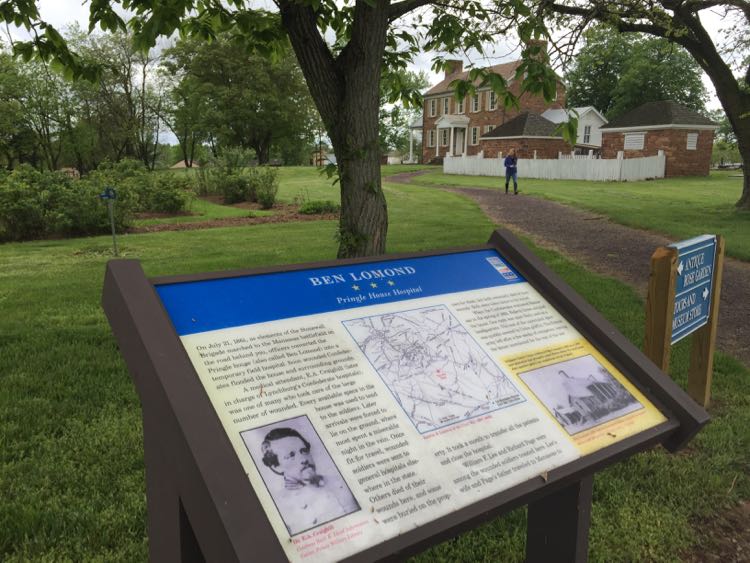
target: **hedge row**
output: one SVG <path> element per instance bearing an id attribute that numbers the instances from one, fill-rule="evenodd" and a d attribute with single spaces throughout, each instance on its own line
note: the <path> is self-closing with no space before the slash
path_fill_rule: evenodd
<path id="1" fill-rule="evenodd" d="M 0 241 L 16 241 L 40 238 L 91 235 L 107 233 L 110 229 L 107 207 L 99 196 L 108 186 L 117 190 L 117 199 L 114 207 L 116 228 L 121 231 L 131 225 L 135 213 L 142 212 L 176 213 L 187 209 L 193 196 L 189 178 L 167 174 L 149 173 L 139 162 L 126 160 L 115 164 L 105 163 L 83 179 L 75 180 L 60 172 L 42 172 L 24 164 L 12 172 L 0 175 Z"/>

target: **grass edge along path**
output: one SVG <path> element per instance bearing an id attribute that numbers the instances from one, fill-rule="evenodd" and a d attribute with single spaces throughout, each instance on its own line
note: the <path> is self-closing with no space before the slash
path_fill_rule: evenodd
<path id="1" fill-rule="evenodd" d="M 676 240 L 686 239 L 699 234 L 723 234 L 727 240 L 727 255 L 750 262 L 750 212 L 737 209 L 734 205 L 741 192 L 741 179 L 726 171 L 712 171 L 708 177 L 684 177 L 632 182 L 595 182 L 564 180 L 543 180 L 519 178 L 519 187 L 524 194 L 547 199 L 603 215 L 620 224 L 659 233 Z M 504 179 L 497 177 L 449 175 L 434 167 L 431 171 L 413 176 L 410 183 L 427 186 L 473 187 L 499 190 Z M 697 224 L 704 230 L 699 233 L 694 230 Z"/>
<path id="2" fill-rule="evenodd" d="M 110 241 L 106 236 L 65 241 L 41 241 L 0 246 L 0 299 L 3 305 L 0 412 L 0 559 L 7 561 L 44 560 L 88 560 L 137 561 L 146 559 L 142 436 L 138 400 L 99 305 L 104 265 L 109 257 Z M 591 541 L 591 561 L 674 560 L 676 553 L 693 548 L 695 537 L 691 526 L 750 496 L 747 468 L 750 463 L 750 399 L 745 382 L 750 374 L 734 360 L 717 354 L 713 421 L 684 452 L 672 457 L 656 448 L 603 472 L 596 480 Z M 141 259 L 149 276 L 327 259 L 335 256 L 334 221 L 127 236 L 122 241 L 124 256 Z M 395 252 L 484 243 L 490 234 L 490 225 L 473 202 L 412 186 L 386 186 L 394 220 L 388 251 Z M 591 274 L 553 252 L 535 251 L 638 346 L 643 328 L 643 303 L 631 289 L 618 282 Z M 522 561 L 525 524 L 522 509 L 436 547 L 414 559 L 418 561 Z M 673 357 L 673 372 L 684 387 L 688 349 L 678 346 Z M 434 208 L 435 215 L 426 212 L 412 225 L 414 204 Z M 455 220 L 445 223 L 446 207 Z"/>

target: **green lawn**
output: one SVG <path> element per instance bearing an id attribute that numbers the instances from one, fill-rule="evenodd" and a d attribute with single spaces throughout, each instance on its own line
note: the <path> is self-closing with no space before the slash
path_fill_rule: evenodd
<path id="1" fill-rule="evenodd" d="M 557 201 L 606 215 L 621 224 L 658 232 L 679 240 L 706 233 L 724 235 L 727 240 L 727 254 L 750 262 L 750 212 L 737 210 L 734 205 L 741 195 L 742 178 L 736 176 L 737 172 L 714 171 L 707 177 L 674 178 L 648 181 L 615 183 L 609 182 L 561 181 L 519 179 L 519 186 L 524 193 Z M 472 186 L 498 189 L 504 179 L 488 177 L 447 175 L 438 170 L 415 178 L 413 182 L 422 185 Z"/>
<path id="2" fill-rule="evenodd" d="M 147 552 L 145 493 L 140 411 L 137 397 L 99 304 L 105 265 L 110 256 L 111 240 L 107 236 L 61 241 L 41 241 L 0 245 L 0 302 L 2 309 L 0 333 L 0 561 L 145 561 Z M 596 480 L 591 543 L 591 561 L 671 561 L 701 538 L 692 526 L 740 499 L 750 499 L 750 396 L 748 371 L 732 359 L 717 354 L 713 422 L 678 456 L 667 455 L 659 449 L 640 455 L 601 474 Z M 140 259 L 149 276 L 230 269 L 334 258 L 336 222 L 322 221 L 122 236 L 120 242 L 123 257 Z M 391 221 L 388 250 L 394 252 L 461 246 L 485 242 L 493 226 L 472 202 L 454 194 L 412 186 L 385 185 Z M 631 289 L 615 281 L 595 276 L 553 253 L 540 250 L 544 259 L 639 346 L 643 324 L 643 303 Z M 521 510 L 421 554 L 419 561 L 522 561 L 525 523 Z M 680 343 L 672 355 L 673 374 L 684 385 L 688 348 Z"/>

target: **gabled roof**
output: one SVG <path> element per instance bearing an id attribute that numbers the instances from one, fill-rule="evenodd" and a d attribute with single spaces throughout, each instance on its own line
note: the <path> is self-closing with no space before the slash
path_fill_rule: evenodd
<path id="1" fill-rule="evenodd" d="M 482 139 L 491 138 L 516 137 L 558 137 L 562 135 L 555 133 L 556 124 L 536 113 L 530 112 L 524 112 L 489 132 L 481 136 Z"/>
<path id="2" fill-rule="evenodd" d="M 440 82 L 425 92 L 424 96 L 428 96 L 436 94 L 447 93 L 453 93 L 453 90 L 448 85 L 456 79 L 467 80 L 470 72 L 469 70 L 459 73 L 455 73 L 446 77 Z M 497 74 L 508 80 L 514 77 L 516 70 L 522 61 L 519 60 L 492 66 L 487 69 L 490 73 Z M 480 85 L 481 79 L 474 80 L 474 86 Z"/>
<path id="3" fill-rule="evenodd" d="M 556 124 L 568 121 L 570 116 L 571 111 L 575 111 L 578 115 L 579 120 L 592 111 L 596 115 L 606 124 L 607 122 L 606 118 L 592 106 L 583 106 L 581 107 L 577 107 L 570 109 L 548 109 L 542 113 L 542 116 Z"/>
<path id="4" fill-rule="evenodd" d="M 614 119 L 600 129 L 609 129 L 633 127 L 663 125 L 667 126 L 682 125 L 717 126 L 717 124 L 695 111 L 670 100 L 666 101 L 648 102 Z"/>

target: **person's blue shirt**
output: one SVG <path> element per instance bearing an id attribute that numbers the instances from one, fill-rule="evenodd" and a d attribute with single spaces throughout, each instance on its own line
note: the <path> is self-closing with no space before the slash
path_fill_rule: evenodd
<path id="1" fill-rule="evenodd" d="M 517 156 L 507 155 L 504 161 L 504 166 L 506 167 L 506 171 L 511 173 L 516 171 L 517 165 Z"/>

